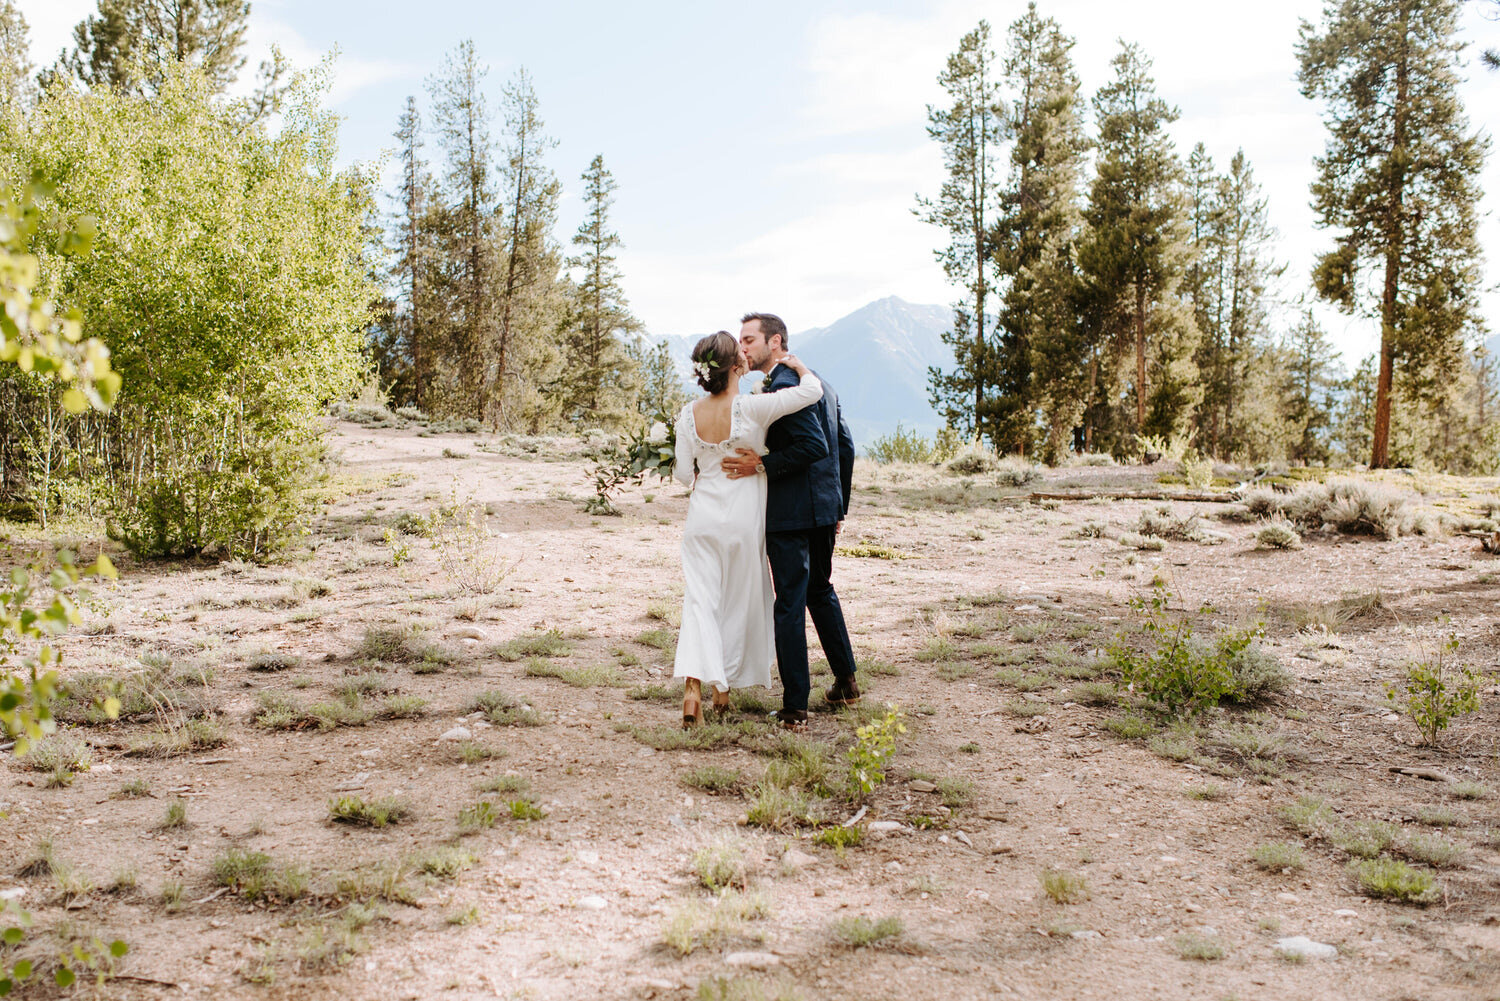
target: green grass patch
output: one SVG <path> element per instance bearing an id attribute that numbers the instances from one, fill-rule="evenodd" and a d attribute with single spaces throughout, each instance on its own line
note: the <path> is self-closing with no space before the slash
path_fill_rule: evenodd
<path id="1" fill-rule="evenodd" d="M 1251 856 L 1256 865 L 1263 870 L 1274 872 L 1299 871 L 1306 867 L 1301 845 L 1293 842 L 1270 842 L 1257 845 Z"/>
<path id="2" fill-rule="evenodd" d="M 837 919 L 829 928 L 834 939 L 843 946 L 853 949 L 858 949 L 881 945 L 904 934 L 904 924 L 901 918 L 894 915 L 876 919 L 861 915 Z"/>
<path id="3" fill-rule="evenodd" d="M 329 801 L 328 810 L 330 819 L 335 822 L 379 829 L 399 822 L 411 815 L 411 807 L 395 797 L 385 797 L 367 802 L 360 796 L 339 796 Z"/>
<path id="4" fill-rule="evenodd" d="M 532 657 L 566 657 L 572 654 L 573 646 L 559 630 L 553 629 L 544 631 L 526 633 L 493 647 L 492 652 L 495 657 L 506 662 L 513 662 Z"/>
<path id="5" fill-rule="evenodd" d="M 745 785 L 744 775 L 737 769 L 732 769 L 710 764 L 692 768 L 680 774 L 679 779 L 682 784 L 715 795 L 737 792 Z"/>
<path id="6" fill-rule="evenodd" d="M 1090 892 L 1085 877 L 1059 869 L 1047 868 L 1038 875 L 1043 892 L 1056 903 L 1064 905 L 1079 903 L 1089 898 Z"/>
<path id="7" fill-rule="evenodd" d="M 1351 863 L 1351 870 L 1362 893 L 1373 898 L 1420 905 L 1431 903 L 1439 897 L 1440 891 L 1432 874 L 1415 868 L 1402 861 L 1391 859 L 1373 859 Z"/>
<path id="8" fill-rule="evenodd" d="M 490 690 L 478 694 L 471 699 L 468 705 L 468 711 L 482 711 L 489 722 L 497 726 L 541 726 L 545 721 L 539 713 L 530 706 L 502 691 Z"/>
<path id="9" fill-rule="evenodd" d="M 558 679 L 571 686 L 580 688 L 603 687 L 624 687 L 630 683 L 614 665 L 597 665 L 579 668 L 565 667 L 536 657 L 526 662 L 525 675 L 529 677 L 544 677 Z"/>

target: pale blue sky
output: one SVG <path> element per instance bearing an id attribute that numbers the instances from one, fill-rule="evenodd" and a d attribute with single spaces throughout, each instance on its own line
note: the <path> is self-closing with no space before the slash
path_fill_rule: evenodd
<path id="1" fill-rule="evenodd" d="M 986 16 L 999 36 L 1025 8 L 1024 0 L 919 2 L 831 0 L 765 0 L 756 4 L 692 2 L 348 2 L 344 0 L 253 0 L 251 38 L 256 57 L 274 41 L 303 66 L 336 46 L 341 52 L 332 103 L 345 118 L 341 147 L 348 160 L 371 160 L 393 145 L 391 133 L 407 93 L 426 103 L 424 81 L 459 40 L 470 36 L 491 66 L 491 95 L 523 64 L 532 75 L 549 132 L 560 141 L 550 161 L 568 189 L 558 236 L 566 242 L 578 221 L 578 174 L 600 152 L 621 185 L 614 220 L 628 247 L 620 257 L 633 307 L 654 334 L 688 334 L 732 325 L 744 308 L 780 311 L 793 330 L 823 325 L 885 294 L 939 304 L 953 297 L 930 253 L 943 236 L 910 215 L 915 193 L 933 193 L 941 181 L 941 159 L 924 133 L 926 103 L 942 100 L 933 80 L 961 35 Z M 1119 37 L 1140 42 L 1155 60 L 1159 92 L 1183 111 L 1174 131 L 1184 153 L 1200 139 L 1222 167 L 1241 145 L 1265 188 L 1287 270 L 1284 299 L 1301 294 L 1312 259 L 1330 240 L 1314 228 L 1306 190 L 1324 137 L 1315 106 L 1296 92 L 1294 47 L 1299 17 L 1316 18 L 1322 5 L 1314 0 L 1262 0 L 1251 8 L 1184 1 L 1059 0 L 1038 5 L 1079 40 L 1074 54 L 1087 94 L 1106 81 Z M 50 62 L 93 0 L 19 0 L 32 29 L 34 62 Z M 1464 93 L 1472 122 L 1492 130 L 1500 98 L 1500 74 L 1473 67 Z M 1370 352 L 1377 337 L 1372 323 L 1322 311 L 1347 362 Z M 1500 28 L 1470 4 L 1464 15 L 1466 37 L 1480 45 L 1500 45 Z M 1499 280 L 1500 220 L 1484 221 L 1488 286 Z M 1500 205 L 1499 150 L 1486 171 L 1487 211 Z M 1500 291 L 1484 299 L 1492 333 L 1500 331 Z"/>

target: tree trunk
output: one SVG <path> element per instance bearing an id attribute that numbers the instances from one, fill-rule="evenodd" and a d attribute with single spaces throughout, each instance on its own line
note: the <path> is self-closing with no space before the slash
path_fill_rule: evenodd
<path id="1" fill-rule="evenodd" d="M 1144 285 L 1137 283 L 1134 322 L 1135 332 L 1137 419 L 1137 434 L 1143 430 L 1146 411 L 1146 328 L 1145 324 L 1146 298 Z"/>
<path id="2" fill-rule="evenodd" d="M 1402 46 L 1396 69 L 1396 93 L 1391 154 L 1393 165 L 1386 235 L 1387 243 L 1381 306 L 1381 355 L 1377 386 L 1371 468 L 1386 468 L 1389 464 L 1389 441 L 1398 295 L 1400 282 L 1400 260 L 1403 238 L 1404 164 L 1405 117 L 1407 113 L 1409 83 L 1407 50 L 1408 16 L 1404 8 L 1401 16 Z"/>

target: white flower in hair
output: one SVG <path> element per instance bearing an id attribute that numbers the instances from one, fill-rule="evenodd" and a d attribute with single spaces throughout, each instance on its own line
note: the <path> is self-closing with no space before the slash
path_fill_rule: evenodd
<path id="1" fill-rule="evenodd" d="M 696 378 L 700 380 L 707 381 L 710 377 L 713 366 L 711 361 L 694 361 L 692 368 L 693 372 Z"/>

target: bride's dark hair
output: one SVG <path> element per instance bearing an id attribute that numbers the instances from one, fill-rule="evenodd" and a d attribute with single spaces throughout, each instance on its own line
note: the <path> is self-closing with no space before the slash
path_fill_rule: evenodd
<path id="1" fill-rule="evenodd" d="M 697 382 L 704 391 L 710 394 L 720 393 L 728 386 L 731 370 L 737 361 L 738 343 L 727 331 L 722 330 L 700 339 L 693 350 L 691 357 Z"/>

